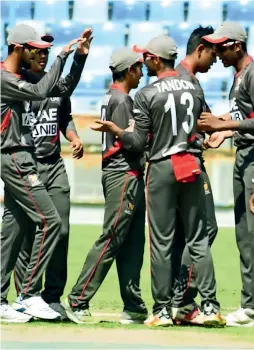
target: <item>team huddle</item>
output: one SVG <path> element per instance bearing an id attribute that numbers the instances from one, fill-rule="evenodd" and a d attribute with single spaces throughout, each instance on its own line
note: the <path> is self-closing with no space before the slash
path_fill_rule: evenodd
<path id="1" fill-rule="evenodd" d="M 238 23 L 225 22 L 216 30 L 209 26 L 196 28 L 191 34 L 187 44 L 186 57 L 175 67 L 177 56 L 177 43 L 167 35 L 152 38 L 145 47 L 119 48 L 112 53 L 109 64 L 113 83 L 101 102 L 101 119 L 96 121 L 90 128 L 102 134 L 102 184 L 105 201 L 105 209 L 102 233 L 89 252 L 77 281 L 64 302 L 60 300 L 66 284 L 69 230 L 70 190 L 63 160 L 60 154 L 60 131 L 71 144 L 74 159 L 83 157 L 83 147 L 72 119 L 70 97 L 78 83 L 86 61 L 92 39 L 92 30 L 88 29 L 68 44 L 58 56 L 48 73 L 45 72 L 50 47 L 54 39 L 51 35 L 40 36 L 31 26 L 17 25 L 8 35 L 8 56 L 1 66 L 1 176 L 4 183 L 4 211 L 1 236 L 1 321 L 21 323 L 30 321 L 33 317 L 49 320 L 70 320 L 76 323 L 85 323 L 90 315 L 89 304 L 115 260 L 123 306 L 120 324 L 143 323 L 150 327 L 188 324 L 217 327 L 230 326 L 254 326 L 254 195 L 252 178 L 254 163 L 254 64 L 247 52 L 247 33 Z M 211 186 L 202 155 L 207 148 L 218 148 L 228 137 L 233 137 L 237 148 L 234 175 L 235 226 L 242 278 L 241 308 L 223 317 L 216 295 L 216 282 L 211 247 L 218 232 Z M 234 66 L 236 73 L 230 93 L 230 111 L 216 118 L 211 112 L 196 74 L 207 72 L 216 61 L 218 56 L 226 67 Z M 149 230 L 152 293 L 154 304 L 150 317 L 140 289 L 140 275 L 143 263 L 145 240 L 145 222 L 146 210 Z M 146 65 L 148 76 L 158 78 L 137 92 L 133 101 L 129 94 L 132 89 L 136 89 L 142 76 L 142 65 Z M 61 78 L 64 65 L 75 43 L 77 47 L 70 72 L 65 78 Z M 17 299 L 12 305 L 8 304 L 7 298 L 12 272 L 17 292 Z M 194 301 L 199 293 L 201 297 L 201 306 Z M 45 285 L 42 291 L 42 277 L 45 273 Z"/>

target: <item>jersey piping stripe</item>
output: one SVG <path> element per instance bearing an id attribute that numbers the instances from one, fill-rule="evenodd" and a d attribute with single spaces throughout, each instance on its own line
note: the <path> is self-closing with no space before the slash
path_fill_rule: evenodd
<path id="1" fill-rule="evenodd" d="M 0 131 L 0 136 L 4 130 L 8 127 L 11 116 L 11 109 L 9 108 L 4 118 L 2 124 L 1 122 Z"/>
<path id="2" fill-rule="evenodd" d="M 123 146 L 121 142 L 117 141 L 115 142 L 115 146 L 109 149 L 106 154 L 102 157 L 103 160 L 107 158 L 108 158 L 116 153 L 121 149 L 123 148 Z"/>
<path id="3" fill-rule="evenodd" d="M 32 196 L 31 192 L 30 192 L 28 187 L 26 185 L 21 173 L 17 167 L 15 159 L 15 153 L 12 153 L 12 156 L 11 156 L 16 168 L 16 171 L 20 178 L 23 185 L 24 186 L 30 200 L 34 206 L 37 213 L 42 220 L 43 224 L 43 234 L 41 242 L 39 249 L 38 256 L 36 263 L 33 269 L 27 285 L 23 290 L 23 294 L 27 294 L 28 291 L 35 273 L 40 262 L 41 257 L 42 253 L 42 250 L 47 232 L 48 228 L 46 220 L 44 216 L 40 210 Z"/>
<path id="4" fill-rule="evenodd" d="M 186 289 L 184 293 L 185 298 L 188 294 L 189 288 L 190 288 L 191 280 L 193 272 L 193 266 L 194 268 L 193 264 L 191 264 L 189 273 L 188 278 Z"/>
<path id="5" fill-rule="evenodd" d="M 21 291 L 19 288 L 18 283 L 18 279 L 17 274 L 16 267 L 15 265 L 13 272 L 14 278 L 14 280 L 15 288 L 18 295 Z"/>
<path id="6" fill-rule="evenodd" d="M 146 201 L 147 215 L 148 233 L 148 243 L 149 247 L 150 261 L 150 274 L 152 273 L 151 264 L 151 251 L 152 253 L 151 246 L 151 237 L 150 220 L 149 214 L 148 197 L 149 194 L 148 194 L 150 179 L 150 165 L 149 163 L 147 171 L 146 184 Z"/>
<path id="7" fill-rule="evenodd" d="M 86 283 L 85 283 L 81 293 L 80 296 L 77 297 L 77 300 L 83 299 L 82 298 L 87 287 L 95 273 L 96 270 L 102 258 L 107 250 L 110 243 L 114 237 L 113 234 L 106 242 L 106 244 L 101 253 L 96 263 L 87 280 Z M 114 230 L 116 229 L 119 218 L 122 211 L 124 197 L 128 179 L 128 175 L 126 174 L 120 198 L 120 204 L 113 226 Z M 72 302 L 72 306 L 74 307 L 79 305 L 78 304 L 74 302 Z"/>
<path id="8" fill-rule="evenodd" d="M 253 59 L 251 56 L 248 56 L 245 63 L 243 68 L 238 72 L 235 74 L 235 78 L 237 78 L 242 72 L 249 64 L 250 63 L 254 60 Z"/>
<path id="9" fill-rule="evenodd" d="M 59 138 L 60 134 L 60 130 L 58 128 L 57 134 L 51 141 L 51 143 L 56 143 Z"/>

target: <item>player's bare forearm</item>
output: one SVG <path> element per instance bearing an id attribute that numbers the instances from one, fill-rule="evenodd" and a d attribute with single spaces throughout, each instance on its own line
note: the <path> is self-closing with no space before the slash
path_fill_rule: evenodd
<path id="1" fill-rule="evenodd" d="M 68 129 L 64 132 L 66 133 L 63 133 L 66 139 L 70 142 L 74 141 L 75 139 L 79 139 L 79 137 L 76 131 L 72 130 L 68 130 Z"/>

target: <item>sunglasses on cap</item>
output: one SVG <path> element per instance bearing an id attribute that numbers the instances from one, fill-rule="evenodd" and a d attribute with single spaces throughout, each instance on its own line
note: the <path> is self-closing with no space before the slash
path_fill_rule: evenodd
<path id="1" fill-rule="evenodd" d="M 43 53 L 44 55 L 48 55 L 50 51 L 50 48 L 38 49 L 40 48 L 35 48 L 27 44 L 24 44 L 23 47 L 27 49 L 28 49 L 30 54 L 41 54 Z"/>
<path id="2" fill-rule="evenodd" d="M 216 51 L 221 52 L 219 53 L 225 52 L 228 48 L 233 46 L 234 45 L 240 41 L 230 41 L 228 42 L 227 42 L 223 44 L 216 45 Z"/>

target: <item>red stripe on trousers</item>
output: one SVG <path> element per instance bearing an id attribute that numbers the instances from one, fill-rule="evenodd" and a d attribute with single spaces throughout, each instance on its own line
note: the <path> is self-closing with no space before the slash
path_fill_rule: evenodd
<path id="1" fill-rule="evenodd" d="M 149 217 L 148 200 L 148 190 L 150 179 L 150 166 L 149 164 L 147 172 L 146 187 L 146 207 L 147 215 L 148 233 L 148 242 L 149 246 L 150 262 L 150 275 L 152 271 L 151 270 L 151 239 L 150 222 Z"/>
<path id="2" fill-rule="evenodd" d="M 193 266 L 194 268 L 193 264 L 191 264 L 189 273 L 188 280 L 185 293 L 183 294 L 186 296 L 187 296 L 191 281 L 191 279 L 193 272 Z"/>
<path id="3" fill-rule="evenodd" d="M 11 109 L 8 109 L 8 110 L 4 118 L 2 124 L 1 122 L 0 131 L 0 136 L 5 129 L 6 129 L 9 124 L 9 123 L 11 116 Z"/>
<path id="4" fill-rule="evenodd" d="M 112 235 L 107 241 L 105 246 L 102 251 L 99 257 L 85 284 L 80 295 L 80 296 L 77 297 L 77 301 L 78 300 L 82 299 L 83 295 L 95 272 L 99 264 L 109 245 L 113 237 Z M 128 178 L 128 174 L 127 176 L 126 174 L 124 183 L 123 185 L 121 194 L 120 199 L 120 206 L 118 210 L 114 224 L 114 229 L 116 228 L 122 209 L 124 196 Z M 74 307 L 79 305 L 76 303 L 72 303 L 73 308 Z"/>
<path id="5" fill-rule="evenodd" d="M 17 281 L 16 266 L 13 271 L 14 279 L 15 288 L 17 293 L 17 295 L 19 295 L 21 291 L 20 291 Z"/>
<path id="6" fill-rule="evenodd" d="M 23 291 L 24 294 L 27 294 L 29 288 L 32 280 L 39 264 L 41 256 L 43 246 L 47 232 L 47 223 L 45 218 L 41 212 L 35 201 L 32 196 L 31 193 L 26 185 L 21 173 L 18 169 L 16 165 L 15 158 L 15 153 L 12 153 L 12 159 L 16 167 L 16 171 L 20 177 L 21 181 L 23 184 L 25 188 L 27 193 L 30 200 L 34 206 L 37 213 L 42 220 L 43 224 L 43 235 L 40 246 L 38 256 L 36 263 L 26 287 Z"/>

